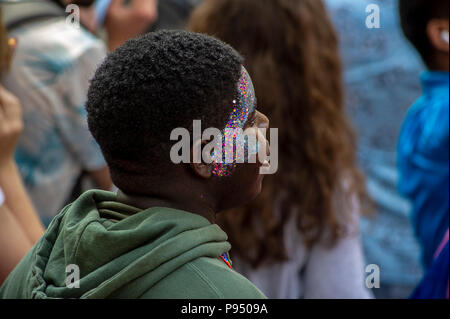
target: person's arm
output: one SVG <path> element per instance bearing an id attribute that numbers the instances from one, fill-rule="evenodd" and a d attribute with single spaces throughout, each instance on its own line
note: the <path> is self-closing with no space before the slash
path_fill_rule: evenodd
<path id="1" fill-rule="evenodd" d="M 5 197 L 5 203 L 18 223 L 22 228 L 31 243 L 35 243 L 42 236 L 44 229 L 28 197 L 13 157 L 16 143 L 23 127 L 21 115 L 21 109 L 19 101 L 9 92 L 0 85 L 0 186 L 3 190 Z"/>
<path id="2" fill-rule="evenodd" d="M 10 210 L 15 218 L 26 234 L 32 244 L 36 243 L 44 233 L 44 228 L 27 194 L 16 165 L 13 160 L 8 163 L 0 166 L 0 184 L 5 194 L 6 199 L 5 201 L 6 205 Z"/>
<path id="3" fill-rule="evenodd" d="M 32 247 L 32 243 L 28 238 L 24 231 L 8 208 L 0 203 L 0 262 L 0 287 L 10 273 L 20 261 Z"/>
<path id="4" fill-rule="evenodd" d="M 112 0 L 106 14 L 105 27 L 108 34 L 108 46 L 110 51 L 112 51 L 130 39 L 140 35 L 147 30 L 157 20 L 158 14 L 158 0 L 131 0 L 130 4 L 125 4 L 125 0 Z"/>

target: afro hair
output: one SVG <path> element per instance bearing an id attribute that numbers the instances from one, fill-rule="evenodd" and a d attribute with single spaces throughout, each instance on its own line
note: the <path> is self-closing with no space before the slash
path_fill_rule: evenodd
<path id="1" fill-rule="evenodd" d="M 201 120 L 203 128 L 212 127 L 223 129 L 232 111 L 233 101 L 237 95 L 237 83 L 240 77 L 243 59 L 235 50 L 228 45 L 210 36 L 184 31 L 159 31 L 130 40 L 110 54 L 98 69 L 90 85 L 86 107 L 88 115 L 89 129 L 100 146 L 112 172 L 124 163 L 152 166 L 157 161 L 169 160 L 170 134 L 173 129 L 181 127 L 192 131 L 193 120 Z"/>

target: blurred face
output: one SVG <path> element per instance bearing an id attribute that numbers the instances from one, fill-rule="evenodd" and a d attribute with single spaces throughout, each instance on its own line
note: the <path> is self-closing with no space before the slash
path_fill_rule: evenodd
<path id="1" fill-rule="evenodd" d="M 426 31 L 429 40 L 434 49 L 434 56 L 429 59 L 434 61 L 428 65 L 434 69 L 442 71 L 449 71 L 449 62 L 448 58 L 449 54 L 449 19 L 431 19 L 428 24 Z"/>
<path id="2" fill-rule="evenodd" d="M 264 175 L 260 174 L 260 167 L 265 164 L 260 161 L 258 153 L 260 147 L 265 147 L 268 151 L 268 142 L 263 134 L 258 133 L 258 128 L 265 129 L 269 129 L 269 121 L 267 117 L 257 110 L 257 103 L 254 86 L 248 73 L 243 66 L 242 75 L 238 84 L 238 96 L 235 101 L 233 111 L 223 133 L 225 138 L 223 146 L 224 152 L 222 156 L 227 152 L 235 156 L 232 158 L 237 158 L 236 149 L 241 146 L 244 150 L 244 161 L 243 163 L 236 160 L 231 163 L 213 163 L 213 173 L 214 177 L 221 185 L 227 198 L 221 201 L 224 205 L 223 209 L 229 208 L 240 205 L 252 200 L 261 192 L 263 179 Z M 234 129 L 241 129 L 246 132 L 255 132 L 256 144 L 249 142 L 241 141 L 242 145 L 236 145 L 236 134 L 232 135 Z"/>
<path id="3" fill-rule="evenodd" d="M 447 54 L 449 53 L 449 19 L 432 19 L 427 26 L 427 34 L 430 41 L 434 48 L 439 52 Z"/>

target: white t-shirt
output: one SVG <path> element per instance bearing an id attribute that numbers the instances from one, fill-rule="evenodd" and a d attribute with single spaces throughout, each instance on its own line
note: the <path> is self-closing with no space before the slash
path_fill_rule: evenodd
<path id="1" fill-rule="evenodd" d="M 291 214 L 291 218 L 285 225 L 284 239 L 285 247 L 290 259 L 286 262 L 271 264 L 264 264 L 255 270 L 237 256 L 232 256 L 234 269 L 243 275 L 259 288 L 269 299 L 295 299 L 299 298 L 312 299 L 368 299 L 373 298 L 372 293 L 365 287 L 364 258 L 359 236 L 359 204 L 355 198 L 350 207 L 343 202 L 334 202 L 337 215 L 341 214 L 343 209 L 350 210 L 347 214 L 350 218 L 347 224 L 349 235 L 342 239 L 331 248 L 319 243 L 308 249 L 303 243 L 303 239 L 296 226 L 295 219 L 295 214 Z M 275 216 L 280 216 L 280 206 L 276 205 Z M 336 195 L 335 201 L 340 201 L 340 196 Z"/>

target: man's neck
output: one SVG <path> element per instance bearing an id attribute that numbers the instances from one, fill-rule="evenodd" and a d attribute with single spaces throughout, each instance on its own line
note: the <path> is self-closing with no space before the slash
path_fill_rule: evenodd
<path id="1" fill-rule="evenodd" d="M 164 207 L 178 210 L 182 210 L 190 213 L 199 215 L 207 219 L 212 224 L 216 224 L 216 213 L 212 206 L 208 202 L 205 196 L 201 195 L 195 198 L 197 196 L 177 196 L 177 197 L 168 195 L 164 196 L 158 195 L 159 196 L 150 195 L 146 196 L 138 195 L 132 195 L 126 194 L 120 190 L 117 192 L 117 200 L 122 203 L 142 209 L 146 209 L 154 207 Z"/>

